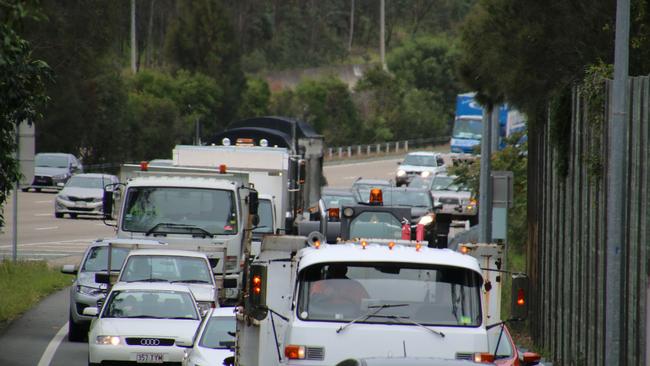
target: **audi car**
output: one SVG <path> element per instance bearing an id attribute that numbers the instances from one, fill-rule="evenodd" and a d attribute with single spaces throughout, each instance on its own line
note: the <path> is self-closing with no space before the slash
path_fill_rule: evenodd
<path id="1" fill-rule="evenodd" d="M 84 314 L 97 317 L 92 323 L 88 337 L 89 341 L 88 365 L 156 363 L 171 364 L 181 364 L 186 348 L 180 346 L 190 344 L 201 321 L 200 311 L 190 290 L 185 286 L 176 284 L 151 282 L 139 282 L 129 283 L 121 282 L 114 285 L 101 309 L 95 307 L 85 308 Z"/>

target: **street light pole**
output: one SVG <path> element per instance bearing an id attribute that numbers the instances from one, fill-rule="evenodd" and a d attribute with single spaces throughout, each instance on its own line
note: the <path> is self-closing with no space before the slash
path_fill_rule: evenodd
<path id="1" fill-rule="evenodd" d="M 491 126 L 493 111 L 493 106 L 491 103 L 484 106 L 483 111 L 483 133 L 481 139 L 480 174 L 479 201 L 479 243 L 490 243 L 492 239 L 491 227 L 492 221 L 491 213 L 492 209 L 491 164 L 491 135 L 492 131 Z"/>
<path id="2" fill-rule="evenodd" d="M 608 127 L 610 139 L 608 148 L 607 179 L 606 269 L 605 308 L 605 343 L 607 347 L 605 354 L 605 364 L 613 366 L 622 364 L 621 340 L 622 284 L 622 257 L 626 249 L 624 245 L 625 213 L 625 139 L 627 127 L 627 113 L 626 108 L 629 54 L 630 0 L 617 0 L 615 41 L 614 78 L 612 93 L 612 105 Z"/>
<path id="3" fill-rule="evenodd" d="M 137 52 L 136 31 L 136 5 L 135 0 L 131 0 L 131 66 L 133 74 L 137 73 Z"/>
<path id="4" fill-rule="evenodd" d="M 380 55 L 382 67 L 383 71 L 387 71 L 387 66 L 385 60 L 385 0 L 381 0 L 380 3 Z"/>

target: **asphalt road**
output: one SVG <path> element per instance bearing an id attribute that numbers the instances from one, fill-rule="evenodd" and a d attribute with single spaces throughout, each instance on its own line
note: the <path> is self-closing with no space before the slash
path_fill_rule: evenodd
<path id="1" fill-rule="evenodd" d="M 87 365 L 87 343 L 72 343 L 67 340 L 67 331 L 69 288 L 50 296 L 7 327 L 0 336 L 0 365 L 15 366 L 66 366 Z M 18 245 L 19 257 L 28 259 L 42 258 L 61 263 L 76 260 L 77 256 L 83 252 L 90 241 L 99 237 L 111 237 L 114 232 L 112 228 L 105 226 L 101 220 L 93 219 L 55 219 L 53 211 L 54 193 L 19 192 L 18 200 L 19 214 L 19 228 Z M 399 159 L 392 158 L 388 160 L 380 160 L 342 163 L 326 166 L 324 170 L 330 186 L 337 187 L 350 186 L 357 177 L 387 179 L 394 176 Z M 0 256 L 11 256 L 11 217 L 12 207 L 11 202 L 5 209 L 5 216 L 8 220 L 4 233 L 0 234 Z"/>

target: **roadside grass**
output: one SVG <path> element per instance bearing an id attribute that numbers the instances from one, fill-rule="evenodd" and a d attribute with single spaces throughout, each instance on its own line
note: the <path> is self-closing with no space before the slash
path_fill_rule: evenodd
<path id="1" fill-rule="evenodd" d="M 18 316 L 30 308 L 43 298 L 53 292 L 70 285 L 71 281 L 71 277 L 49 267 L 45 261 L 23 261 L 13 262 L 8 260 L 4 260 L 0 262 L 0 327 Z"/>

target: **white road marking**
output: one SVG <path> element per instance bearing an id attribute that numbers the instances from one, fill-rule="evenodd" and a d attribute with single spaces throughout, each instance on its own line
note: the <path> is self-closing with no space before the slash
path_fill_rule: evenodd
<path id="1" fill-rule="evenodd" d="M 40 203 L 38 204 L 47 203 L 53 203 L 53 200 L 43 200 L 39 201 L 35 201 L 35 203 Z"/>
<path id="2" fill-rule="evenodd" d="M 56 226 L 49 226 L 51 227 L 46 227 L 36 228 L 34 229 L 38 231 L 43 230 L 50 230 L 57 229 L 60 227 Z"/>
<path id="3" fill-rule="evenodd" d="M 60 330 L 56 334 L 49 343 L 37 365 L 38 366 L 49 366 L 59 346 L 63 339 L 68 333 L 68 323 L 66 322 Z"/>
<path id="4" fill-rule="evenodd" d="M 56 245 L 66 243 L 70 244 L 75 243 L 84 243 L 88 244 L 93 241 L 96 240 L 96 236 L 92 238 L 76 239 L 45 242 L 25 243 L 26 244 L 20 243 L 17 245 L 22 246 L 29 246 L 50 245 Z M 13 246 L 11 245 L 0 245 L 0 248 L 10 248 Z"/>
<path id="5" fill-rule="evenodd" d="M 38 214 L 35 214 L 33 215 L 39 217 L 52 216 L 52 213 L 36 213 Z"/>

